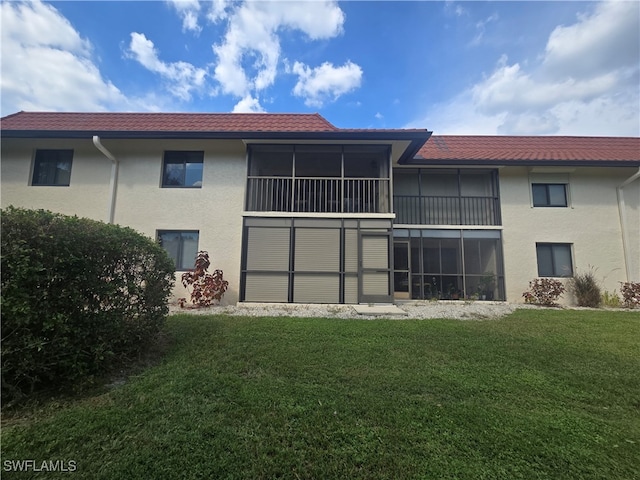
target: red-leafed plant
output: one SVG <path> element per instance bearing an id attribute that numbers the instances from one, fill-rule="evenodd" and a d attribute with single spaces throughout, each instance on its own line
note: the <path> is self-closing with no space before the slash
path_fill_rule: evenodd
<path id="1" fill-rule="evenodd" d="M 623 302 L 625 307 L 629 308 L 633 308 L 640 307 L 640 282 L 621 282 L 621 293 L 623 297 Z"/>
<path id="2" fill-rule="evenodd" d="M 190 293 L 191 301 L 195 307 L 207 307 L 219 302 L 222 298 L 228 287 L 228 281 L 224 280 L 222 270 L 216 269 L 212 274 L 207 272 L 210 265 L 209 255 L 207 251 L 199 251 L 196 257 L 194 267 L 192 270 L 185 272 L 182 276 L 182 284 Z M 187 302 L 186 298 L 179 298 L 180 307 L 184 308 Z"/>
<path id="3" fill-rule="evenodd" d="M 561 281 L 549 278 L 537 278 L 529 282 L 530 290 L 523 293 L 526 303 L 548 306 L 557 306 L 557 301 L 561 295 L 566 291 Z"/>

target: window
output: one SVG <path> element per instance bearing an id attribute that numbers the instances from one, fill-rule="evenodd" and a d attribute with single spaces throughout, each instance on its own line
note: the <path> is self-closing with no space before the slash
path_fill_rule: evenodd
<path id="1" fill-rule="evenodd" d="M 567 184 L 551 184 L 533 183 L 532 187 L 533 207 L 567 207 L 568 204 L 567 199 Z"/>
<path id="2" fill-rule="evenodd" d="M 177 270 L 187 270 L 193 268 L 198 249 L 199 231 L 170 231 L 164 230 L 158 232 L 158 239 L 160 244 L 174 261 Z"/>
<path id="3" fill-rule="evenodd" d="M 538 277 L 569 277 L 573 275 L 572 261 L 571 256 L 571 244 L 536 243 L 536 248 L 538 268 Z"/>
<path id="4" fill-rule="evenodd" d="M 43 186 L 70 186 L 70 180 L 73 150 L 36 150 L 32 180 L 32 185 Z"/>
<path id="5" fill-rule="evenodd" d="M 200 151 L 167 151 L 164 155 L 164 159 L 162 181 L 162 187 L 177 187 L 198 188 L 202 187 L 203 161 L 204 152 Z"/>

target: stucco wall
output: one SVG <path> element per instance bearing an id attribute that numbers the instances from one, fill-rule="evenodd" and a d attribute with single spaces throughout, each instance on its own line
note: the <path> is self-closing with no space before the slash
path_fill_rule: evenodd
<path id="1" fill-rule="evenodd" d="M 511 302 L 523 302 L 522 293 L 528 289 L 529 281 L 537 277 L 536 242 L 568 243 L 573 245 L 573 255 L 574 270 L 585 272 L 592 266 L 597 277 L 607 291 L 620 290 L 618 282 L 626 280 L 621 230 L 616 191 L 616 187 L 638 170 L 631 168 L 577 168 L 570 171 L 560 168 L 534 172 L 525 167 L 507 167 L 500 170 L 500 186 L 503 229 L 503 242 L 507 299 Z M 550 175 L 568 175 L 570 203 L 568 207 L 532 207 L 530 184 L 530 175 Z M 625 189 L 629 230 L 631 267 L 632 273 L 636 280 L 640 275 L 638 260 L 640 256 L 640 189 L 636 181 Z M 561 303 L 573 303 L 572 297 L 566 293 Z"/>
<path id="2" fill-rule="evenodd" d="M 211 270 L 221 268 L 230 285 L 223 303 L 235 303 L 238 299 L 243 205 L 246 170 L 245 146 L 241 141 L 103 140 L 102 144 L 120 160 L 119 178 L 114 223 L 131 227 L 152 238 L 156 238 L 157 230 L 199 230 L 199 250 L 208 250 L 212 263 Z M 94 147 L 91 140 L 64 141 L 54 140 L 23 141 L 10 140 L 2 144 L 2 207 L 13 205 L 31 208 L 39 208 L 106 221 L 109 209 L 109 185 L 112 163 Z M 161 188 L 162 157 L 165 150 L 204 150 L 204 160 L 202 189 Z M 70 187 L 35 187 L 29 185 L 33 152 L 37 148 L 74 148 Z M 185 296 L 180 282 L 181 272 L 177 272 L 175 296 Z"/>
<path id="3" fill-rule="evenodd" d="M 27 208 L 42 209 L 104 221 L 108 219 L 109 182 L 112 163 L 94 147 L 91 140 L 60 140 L 56 139 L 42 140 L 3 139 L 1 151 L 1 176 L 2 186 L 0 194 L 2 208 L 12 205 Z M 69 186 L 31 186 L 32 164 L 36 149 L 73 149 L 74 153 Z"/>

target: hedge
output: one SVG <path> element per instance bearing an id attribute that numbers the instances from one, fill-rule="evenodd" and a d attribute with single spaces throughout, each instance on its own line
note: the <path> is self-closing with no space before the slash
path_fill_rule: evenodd
<path id="1" fill-rule="evenodd" d="M 164 250 L 155 242 L 131 229 L 82 218 L 65 216 L 42 210 L 29 210 L 10 207 L 1 211 L 1 305 L 2 313 L 1 366 L 3 399 L 12 402 L 40 388 L 65 388 L 83 383 L 107 371 L 122 360 L 136 356 L 147 346 L 161 327 L 168 312 L 167 301 L 174 283 L 174 265 Z"/>

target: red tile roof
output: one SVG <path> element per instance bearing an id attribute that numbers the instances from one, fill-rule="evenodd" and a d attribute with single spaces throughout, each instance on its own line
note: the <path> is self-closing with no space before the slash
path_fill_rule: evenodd
<path id="1" fill-rule="evenodd" d="M 421 147 L 415 157 L 415 163 L 458 163 L 529 164 L 551 163 L 560 162 L 566 163 L 621 162 L 640 165 L 640 137 L 578 137 L 556 136 L 433 136 Z"/>
<path id="2" fill-rule="evenodd" d="M 331 132 L 340 130 L 318 114 L 260 114 L 244 113 L 240 114 L 200 113 L 112 113 L 108 112 L 94 113 L 28 112 L 20 112 L 1 118 L 1 130 L 6 131 L 83 131 L 106 132 Z"/>
<path id="3" fill-rule="evenodd" d="M 262 114 L 198 113 L 110 113 L 19 112 L 0 119 L 0 127 L 4 135 L 30 137 L 35 135 L 62 136 L 67 132 L 78 135 L 96 134 L 114 137 L 133 134 L 141 137 L 169 134 L 176 138 L 197 134 L 216 134 L 218 138 L 231 134 L 241 135 L 250 134 L 266 138 L 271 134 L 296 138 L 310 134 L 315 138 L 348 138 L 352 135 L 365 139 L 399 139 L 410 140 L 412 145 L 403 156 L 402 162 L 420 164 L 587 164 L 613 164 L 640 165 L 640 137 L 490 136 L 432 136 L 424 129 L 339 129 L 318 114 L 289 114 L 267 113 Z"/>

